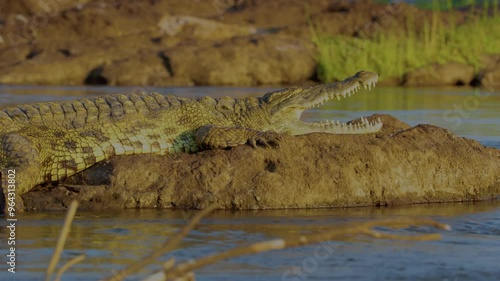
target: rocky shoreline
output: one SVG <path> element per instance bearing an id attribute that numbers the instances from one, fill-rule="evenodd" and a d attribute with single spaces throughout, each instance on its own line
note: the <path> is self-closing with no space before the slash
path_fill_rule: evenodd
<path id="1" fill-rule="evenodd" d="M 370 1 L 310 1 L 307 5 L 297 0 L 279 0 L 275 1 L 253 0 L 176 1 L 172 0 L 126 1 L 108 1 L 86 0 L 73 1 L 49 0 L 43 1 L 22 0 L 18 1 L 5 1 L 0 4 L 0 84 L 87 85 L 131 85 L 147 87 L 164 86 L 221 85 L 245 86 L 303 84 L 317 81 L 317 49 L 312 42 L 308 14 L 315 20 L 318 29 L 325 33 L 357 36 L 375 26 L 383 26 L 388 21 L 403 27 L 409 12 L 414 13 L 419 25 L 432 16 L 430 11 L 417 10 L 412 6 L 401 4 L 391 6 L 375 4 Z M 386 85 L 431 86 L 484 85 L 498 88 L 500 79 L 500 55 L 484 55 L 484 67 L 477 72 L 471 66 L 455 63 L 429 66 L 409 72 L 402 77 L 380 81 Z"/>
<path id="2" fill-rule="evenodd" d="M 376 134 L 353 135 L 313 134 L 298 136 L 286 136 L 277 148 L 270 149 L 241 146 L 227 150 L 210 150 L 197 153 L 162 156 L 149 155 L 119 156 L 98 164 L 72 177 L 57 186 L 39 186 L 22 196 L 27 211 L 64 210 L 73 199 L 79 200 L 81 209 L 91 210 L 137 208 L 204 208 L 215 202 L 223 209 L 259 209 L 382 206 L 403 204 L 460 201 L 476 201 L 497 198 L 500 194 L 500 150 L 485 147 L 476 141 L 456 136 L 445 129 L 429 125 L 410 126 L 389 115 L 372 115 L 369 120 L 381 118 L 384 125 L 382 131 Z"/>

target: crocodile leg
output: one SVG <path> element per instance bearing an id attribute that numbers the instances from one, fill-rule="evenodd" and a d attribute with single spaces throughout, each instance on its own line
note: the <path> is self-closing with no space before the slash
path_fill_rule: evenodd
<path id="1" fill-rule="evenodd" d="M 195 135 L 195 139 L 198 146 L 203 149 L 226 148 L 246 144 L 248 144 L 255 148 L 258 144 L 267 147 L 276 146 L 281 139 L 281 135 L 272 131 L 261 131 L 243 127 L 223 127 L 211 125 L 207 125 L 198 129 Z"/>
<path id="2" fill-rule="evenodd" d="M 2 187 L 5 198 L 6 207 L 12 206 L 11 199 L 15 193 L 15 210 L 22 213 L 23 207 L 23 202 L 20 194 L 27 193 L 37 182 L 40 176 L 41 164 L 38 151 L 33 143 L 29 139 L 18 134 L 13 133 L 4 135 L 0 139 L 0 170 L 2 173 Z"/>

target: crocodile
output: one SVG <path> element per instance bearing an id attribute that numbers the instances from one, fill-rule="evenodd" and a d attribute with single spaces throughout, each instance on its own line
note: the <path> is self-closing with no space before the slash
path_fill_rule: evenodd
<path id="1" fill-rule="evenodd" d="M 153 153 L 163 155 L 182 152 L 195 152 L 203 149 L 226 148 L 245 144 L 268 147 L 278 145 L 282 134 L 299 135 L 317 132 L 340 134 L 351 134 L 374 133 L 382 128 L 381 120 L 370 122 L 363 118 L 355 124 L 336 121 L 306 122 L 299 120 L 303 111 L 321 105 L 328 100 L 346 98 L 362 87 L 370 89 L 377 83 L 378 75 L 372 72 L 361 71 L 342 81 L 305 88 L 293 87 L 268 93 L 258 98 L 185 98 L 155 93 L 116 94 L 76 100 L 27 104 L 0 110 L 0 168 L 5 185 L 7 168 L 16 172 L 16 194 L 21 195 L 39 184 L 60 181 L 112 156 Z"/>

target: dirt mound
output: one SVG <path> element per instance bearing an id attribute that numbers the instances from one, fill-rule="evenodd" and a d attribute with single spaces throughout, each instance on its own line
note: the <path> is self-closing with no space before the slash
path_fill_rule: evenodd
<path id="1" fill-rule="evenodd" d="M 72 199 L 78 199 L 82 209 L 139 208 L 203 208 L 213 202 L 219 203 L 222 208 L 240 209 L 344 207 L 368 205 L 394 205 L 398 204 L 455 201 L 471 201 L 494 198 L 500 194 L 500 154 L 498 150 L 484 147 L 476 141 L 459 137 L 442 128 L 429 125 L 411 127 L 389 115 L 374 115 L 368 119 L 381 117 L 386 126 L 381 133 L 366 135 L 336 135 L 319 133 L 300 136 L 286 136 L 276 149 L 267 149 L 242 146 L 227 150 L 213 150 L 196 153 L 165 156 L 144 155 L 115 157 L 109 161 L 99 164 L 75 176 L 57 187 L 40 187 L 22 196 L 27 210 L 39 210 L 64 209 Z"/>

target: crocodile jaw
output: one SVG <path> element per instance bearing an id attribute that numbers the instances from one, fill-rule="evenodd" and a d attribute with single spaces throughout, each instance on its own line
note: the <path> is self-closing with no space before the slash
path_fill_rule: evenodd
<path id="1" fill-rule="evenodd" d="M 321 122 L 304 122 L 300 120 L 290 125 L 288 131 L 293 135 L 299 135 L 317 132 L 322 132 L 336 134 L 358 134 L 377 133 L 382 127 L 383 125 L 379 117 L 376 121 L 371 122 L 364 118 L 361 118 L 362 121 L 358 123 L 342 123 L 338 121 L 329 120 Z"/>
<path id="2" fill-rule="evenodd" d="M 320 85 L 307 89 L 296 89 L 290 90 L 288 94 L 284 93 L 276 93 L 283 95 L 274 99 L 282 99 L 277 102 L 273 111 L 273 130 L 280 132 L 285 132 L 294 135 L 298 135 L 316 132 L 323 132 L 337 134 L 357 134 L 374 133 L 380 130 L 382 126 L 380 119 L 370 122 L 363 117 L 360 123 L 342 123 L 338 121 L 329 120 L 321 122 L 305 122 L 299 119 L 303 112 L 308 109 L 321 106 L 324 102 L 334 99 L 348 98 L 362 87 L 369 90 L 374 87 L 378 79 L 378 74 L 370 72 L 361 71 L 352 76 L 342 81 L 326 85 Z M 270 96 L 269 100 L 273 100 Z"/>

